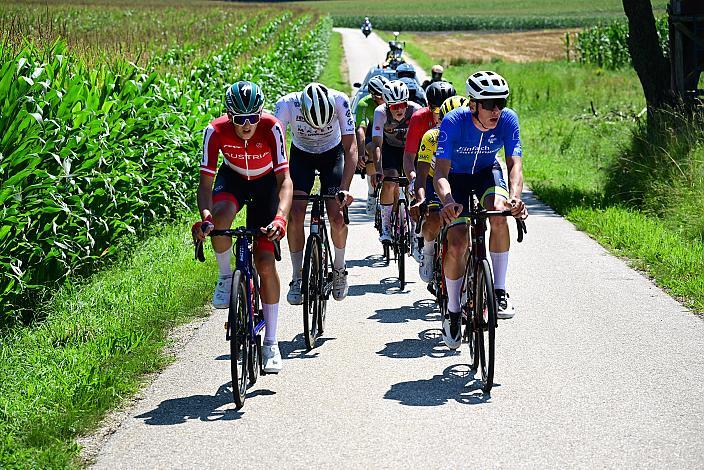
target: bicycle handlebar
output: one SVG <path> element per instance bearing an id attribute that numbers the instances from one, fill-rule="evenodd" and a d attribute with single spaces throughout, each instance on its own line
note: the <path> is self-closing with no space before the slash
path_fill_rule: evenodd
<path id="1" fill-rule="evenodd" d="M 335 200 L 340 201 L 340 192 L 336 195 L 294 195 L 293 198 L 295 200 L 301 200 L 314 201 L 319 199 L 328 200 Z M 348 212 L 348 206 L 343 206 L 343 217 L 345 225 L 349 225 L 350 223 Z"/>
<path id="2" fill-rule="evenodd" d="M 241 227 L 234 229 L 213 229 L 207 236 L 219 236 L 242 237 L 247 237 L 252 238 L 263 235 L 260 231 Z M 205 261 L 203 241 L 198 239 L 195 243 L 195 257 L 198 261 L 203 262 Z M 279 240 L 273 241 L 275 260 L 277 261 L 281 261 L 281 249 Z"/>

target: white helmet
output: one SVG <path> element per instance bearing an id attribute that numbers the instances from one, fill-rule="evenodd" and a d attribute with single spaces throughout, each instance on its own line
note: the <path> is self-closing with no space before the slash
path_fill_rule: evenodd
<path id="1" fill-rule="evenodd" d="M 466 82 L 466 92 L 469 97 L 475 100 L 497 98 L 507 98 L 509 94 L 509 88 L 505 79 L 500 75 L 491 71 L 479 71 L 469 76 Z"/>
<path id="2" fill-rule="evenodd" d="M 383 91 L 389 81 L 385 76 L 381 75 L 374 75 L 369 81 L 367 85 L 369 92 L 379 95 L 383 95 Z"/>
<path id="3" fill-rule="evenodd" d="M 311 83 L 304 88 L 301 98 L 301 112 L 306 122 L 314 128 L 321 129 L 329 125 L 335 117 L 335 109 L 334 98 L 330 96 L 327 87 L 319 83 Z"/>
<path id="4" fill-rule="evenodd" d="M 394 80 L 387 83 L 384 90 L 383 95 L 385 101 L 387 105 L 405 102 L 407 102 L 409 98 L 409 90 L 405 83 L 399 80 Z"/>

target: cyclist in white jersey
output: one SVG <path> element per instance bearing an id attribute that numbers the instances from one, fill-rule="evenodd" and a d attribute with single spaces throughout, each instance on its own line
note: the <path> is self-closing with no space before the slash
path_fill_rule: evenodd
<path id="1" fill-rule="evenodd" d="M 355 129 L 355 125 L 347 95 L 318 83 L 311 83 L 301 92 L 289 93 L 276 102 L 275 115 L 285 128 L 290 125 L 292 138 L 289 167 L 295 195 L 309 195 L 314 183 L 314 174 L 317 169 L 320 175 L 321 195 L 335 195 L 342 192 L 344 196 L 342 202 L 327 200 L 327 208 L 335 254 L 333 276 L 333 299 L 343 300 L 348 292 L 347 275 L 345 264 L 345 249 L 348 230 L 343 219 L 342 208 L 352 203 L 353 198 L 348 191 L 358 162 Z M 292 279 L 287 299 L 291 305 L 299 305 L 303 302 L 301 291 L 305 236 L 304 229 L 307 201 L 294 199 L 289 218 L 288 241 L 292 263 Z"/>

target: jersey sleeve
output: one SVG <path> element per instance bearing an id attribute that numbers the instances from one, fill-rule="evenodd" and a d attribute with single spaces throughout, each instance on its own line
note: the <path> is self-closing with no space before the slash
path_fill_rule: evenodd
<path id="1" fill-rule="evenodd" d="M 365 98 L 359 101 L 356 110 L 355 118 L 356 122 L 356 127 L 368 125 L 367 110 L 368 104 L 369 106 L 369 101 Z"/>
<path id="2" fill-rule="evenodd" d="M 503 136 L 505 156 L 508 157 L 522 157 L 522 146 L 520 138 L 520 133 L 519 129 L 518 118 L 514 111 L 506 112 L 506 119 Z"/>
<path id="3" fill-rule="evenodd" d="M 439 132 L 438 129 L 431 129 L 426 131 L 422 138 L 418 151 L 418 162 L 425 162 L 432 165 L 432 160 L 436 150 L 437 146 L 437 137 Z"/>
<path id="4" fill-rule="evenodd" d="M 422 109 L 415 112 L 410 119 L 407 136 L 404 148 L 405 153 L 417 154 L 421 139 L 423 138 Z"/>
<path id="5" fill-rule="evenodd" d="M 446 115 L 442 121 L 439 129 L 437 149 L 435 155 L 437 159 L 444 159 L 451 160 L 456 150 L 456 135 L 459 133 L 456 110 Z"/>
<path id="6" fill-rule="evenodd" d="M 291 120 L 291 114 L 289 104 L 286 99 L 286 97 L 282 97 L 276 102 L 274 114 L 284 129 L 287 127 Z"/>
<path id="7" fill-rule="evenodd" d="M 341 135 L 355 135 L 355 124 L 350 107 L 349 98 L 344 93 L 340 93 L 335 97 L 336 111 L 340 127 Z"/>
<path id="8" fill-rule="evenodd" d="M 383 137 L 383 133 L 384 125 L 386 120 L 385 105 L 380 105 L 375 109 L 374 114 L 374 120 L 373 124 L 372 137 Z"/>
<path id="9" fill-rule="evenodd" d="M 201 174 L 214 176 L 216 173 L 220 148 L 220 144 L 219 139 L 212 124 L 204 130 L 203 141 L 203 154 L 200 167 Z"/>
<path id="10" fill-rule="evenodd" d="M 288 169 L 288 161 L 286 151 L 285 133 L 282 124 L 277 120 L 271 128 L 268 139 L 271 150 L 272 161 L 275 174 L 277 174 Z"/>

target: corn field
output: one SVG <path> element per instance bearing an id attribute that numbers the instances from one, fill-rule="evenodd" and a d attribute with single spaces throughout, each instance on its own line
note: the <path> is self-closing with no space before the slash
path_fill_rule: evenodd
<path id="1" fill-rule="evenodd" d="M 615 69 L 626 66 L 631 63 L 627 45 L 628 33 L 628 24 L 626 19 L 591 27 L 577 34 L 574 43 L 574 51 L 579 62 L 591 64 L 608 69 Z M 655 21 L 661 46 L 667 55 L 669 51 L 668 38 L 668 25 L 667 16 L 662 16 Z M 567 36 L 566 44 L 568 57 L 571 51 L 570 36 Z"/>
<path id="2" fill-rule="evenodd" d="M 429 15 L 399 16 L 375 16 L 371 17 L 374 28 L 382 30 L 413 31 L 461 31 L 484 30 L 527 30 L 561 28 L 571 28 L 592 25 L 604 19 L 598 17 L 522 16 L 511 17 L 507 16 L 439 16 Z M 333 15 L 334 26 L 358 28 L 364 19 L 364 15 Z"/>
<path id="3" fill-rule="evenodd" d="M 258 16 L 232 26 L 237 37 L 203 56 L 178 46 L 152 58 L 144 68 L 122 59 L 91 67 L 60 40 L 39 47 L 27 42 L 21 49 L 5 41 L 0 48 L 0 202 L 3 211 L 0 226 L 0 324 L 31 316 L 31 306 L 66 276 L 87 273 L 115 250 L 116 242 L 126 235 L 142 236 L 156 223 L 172 220 L 192 206 L 197 185 L 203 127 L 223 111 L 222 98 L 226 85 L 238 79 L 254 79 L 264 88 L 269 106 L 279 96 L 302 86 L 321 72 L 331 29 L 331 20 L 282 13 L 265 21 Z M 183 73 L 163 72 L 165 68 Z"/>

